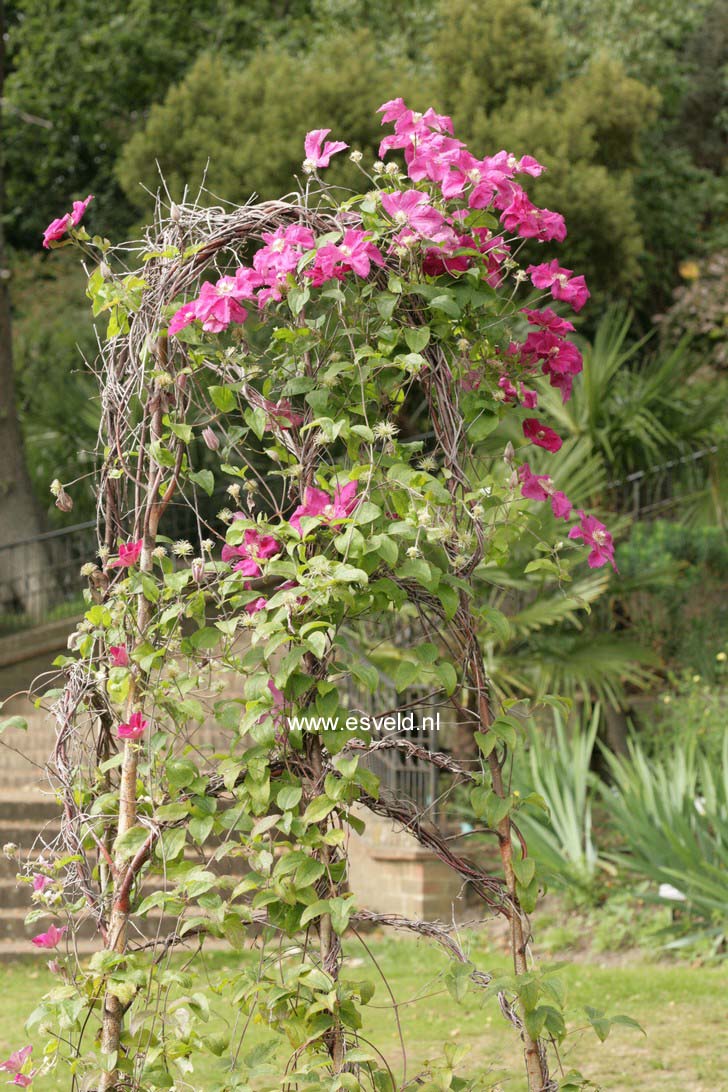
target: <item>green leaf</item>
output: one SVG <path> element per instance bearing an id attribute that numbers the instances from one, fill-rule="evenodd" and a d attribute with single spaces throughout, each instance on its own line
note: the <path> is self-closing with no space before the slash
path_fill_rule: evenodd
<path id="1" fill-rule="evenodd" d="M 213 402 L 217 409 L 224 413 L 228 413 L 234 409 L 236 405 L 236 398 L 234 392 L 227 387 L 223 386 L 213 386 L 208 386 L 208 392 Z"/>
<path id="2" fill-rule="evenodd" d="M 535 875 L 536 865 L 534 858 L 528 857 L 521 860 L 513 859 L 513 869 L 517 879 L 525 888 L 529 887 Z"/>
<path id="3" fill-rule="evenodd" d="M 187 759 L 173 759 L 166 763 L 165 771 L 170 788 L 174 790 L 178 790 L 188 786 L 198 777 L 198 772 L 197 768 L 193 762 Z"/>
<path id="4" fill-rule="evenodd" d="M 0 722 L 0 735 L 7 730 L 14 729 L 23 731 L 27 731 L 28 727 L 28 723 L 26 719 L 20 716 L 13 716 Z"/>
<path id="5" fill-rule="evenodd" d="M 325 795 L 323 795 L 313 799 L 307 807 L 303 817 L 304 823 L 309 824 L 320 823 L 334 808 L 336 804 Z"/>
<path id="6" fill-rule="evenodd" d="M 164 831 L 155 848 L 155 855 L 161 860 L 168 862 L 173 860 L 179 856 L 183 849 L 186 841 L 186 830 L 182 827 Z"/>
<path id="7" fill-rule="evenodd" d="M 276 800 L 279 808 L 283 811 L 287 811 L 296 808 L 301 799 L 303 790 L 301 786 L 297 785 L 287 785 L 280 789 L 277 795 Z"/>
<path id="8" fill-rule="evenodd" d="M 146 828 L 139 826 L 134 826 L 116 838 L 114 845 L 114 850 L 125 858 L 129 858 L 133 857 L 146 841 L 150 832 Z"/>
<path id="9" fill-rule="evenodd" d="M 213 473 L 208 470 L 201 470 L 189 474 L 191 481 L 196 484 L 209 496 L 213 494 L 215 482 Z"/>
<path id="10" fill-rule="evenodd" d="M 410 327 L 405 329 L 405 339 L 409 349 L 415 353 L 420 353 L 428 345 L 430 338 L 430 329 L 426 326 Z"/>

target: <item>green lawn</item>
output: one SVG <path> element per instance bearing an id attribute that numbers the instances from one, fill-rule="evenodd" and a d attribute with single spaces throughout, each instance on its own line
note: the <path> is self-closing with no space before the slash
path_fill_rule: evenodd
<path id="1" fill-rule="evenodd" d="M 688 1092 L 717 1092 L 728 1089 L 728 1076 L 721 1044 L 728 1026 L 728 968 L 635 960 L 627 956 L 602 963 L 582 960 L 560 971 L 567 988 L 567 1000 L 574 1028 L 585 1023 L 578 1008 L 587 1004 L 611 1014 L 625 1013 L 640 1021 L 648 1035 L 623 1027 L 617 1027 L 602 1045 L 590 1031 L 577 1031 L 563 1046 L 565 1068 L 578 1067 L 601 1088 L 623 1092 L 654 1092 L 668 1088 Z M 470 992 L 460 1005 L 454 1002 L 438 978 L 447 961 L 422 941 L 385 939 L 374 935 L 366 940 L 379 965 L 386 971 L 396 1000 L 408 1048 L 408 1074 L 413 1075 L 424 1058 L 440 1053 L 444 1040 L 466 1046 L 468 1071 L 482 1077 L 484 1089 L 492 1087 L 487 1073 L 518 1067 L 518 1048 L 495 1003 Z M 23 1029 L 24 1019 L 51 982 L 43 958 L 0 967 L 0 1059 L 29 1040 Z M 364 1033 L 385 1049 L 390 1064 L 401 1074 L 402 1062 L 392 1005 L 380 978 Z M 211 1006 L 220 1025 L 235 1019 L 219 986 L 236 965 L 231 955 L 214 954 L 205 958 Z M 481 939 L 473 940 L 472 954 L 481 967 L 503 972 L 507 966 L 504 955 Z M 351 974 L 376 973 L 364 949 L 357 953 L 355 940 L 348 946 Z M 207 1064 L 190 1077 L 190 1087 L 204 1091 L 214 1071 Z M 34 1084 L 36 1092 L 64 1089 L 69 1085 L 47 1079 Z M 504 1092 L 522 1092 L 525 1084 L 517 1077 L 503 1084 Z M 255 1027 L 251 1044 L 268 1036 L 267 1030 Z"/>

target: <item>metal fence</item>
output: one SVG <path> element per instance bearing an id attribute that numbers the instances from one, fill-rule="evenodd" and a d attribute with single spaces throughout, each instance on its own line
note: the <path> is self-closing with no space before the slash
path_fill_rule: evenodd
<path id="1" fill-rule="evenodd" d="M 77 601 L 80 608 L 83 583 L 80 573 L 80 566 L 96 554 L 96 534 L 94 522 L 87 522 L 49 532 L 0 546 L 0 632 L 6 632 L 32 625 L 71 608 Z"/>

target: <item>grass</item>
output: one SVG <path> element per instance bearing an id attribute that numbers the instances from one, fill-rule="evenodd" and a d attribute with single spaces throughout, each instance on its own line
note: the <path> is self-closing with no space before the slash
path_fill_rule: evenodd
<path id="1" fill-rule="evenodd" d="M 657 1092 L 667 1088 L 696 1092 L 728 1090 L 728 1077 L 721 1043 L 728 1020 L 728 967 L 645 961 L 631 953 L 599 963 L 587 958 L 563 968 L 560 974 L 566 987 L 570 1024 L 577 1029 L 562 1047 L 564 1065 L 582 1070 L 596 1085 L 615 1092 Z M 518 1074 L 519 1049 L 495 1002 L 471 992 L 460 1005 L 453 1001 L 439 978 L 447 962 L 426 943 L 371 936 L 366 941 L 378 964 L 386 971 L 398 1005 L 408 1052 L 408 1073 L 412 1076 L 426 1057 L 440 1056 L 444 1042 L 462 1045 L 468 1074 L 480 1078 L 483 1090 L 491 1088 L 497 1070 Z M 43 958 L 0 966 L 0 1060 L 29 1040 L 23 1029 L 24 1020 L 51 983 Z M 379 983 L 369 1010 L 364 1033 L 382 1048 L 396 1072 L 403 1072 L 396 1025 L 388 995 L 366 951 L 350 942 L 348 972 L 358 977 L 368 972 Z M 216 953 L 205 957 L 210 1002 L 219 1027 L 235 1018 L 225 997 L 225 978 L 236 970 L 235 957 Z M 587 1004 L 611 1014 L 624 1013 L 638 1019 L 647 1035 L 619 1026 L 602 1045 L 585 1025 L 582 1007 Z M 497 971 L 507 970 L 506 956 L 483 936 L 472 938 L 471 953 L 479 966 Z M 196 1067 L 189 1087 L 204 1092 L 221 1072 L 207 1062 Z M 34 1083 L 35 1092 L 68 1089 L 70 1083 L 49 1077 Z M 502 1084 L 503 1092 L 523 1092 L 525 1082 L 517 1075 Z M 250 1045 L 270 1036 L 266 1029 L 256 1028 Z M 238 958 L 253 958 L 248 952 Z"/>

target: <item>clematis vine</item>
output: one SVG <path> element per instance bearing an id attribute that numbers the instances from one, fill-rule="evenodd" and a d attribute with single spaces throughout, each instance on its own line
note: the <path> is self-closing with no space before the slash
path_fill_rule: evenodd
<path id="1" fill-rule="evenodd" d="M 124 667 L 128 666 L 129 662 L 128 650 L 125 644 L 117 646 L 109 646 L 109 652 L 110 660 L 113 667 Z"/>
<path id="2" fill-rule="evenodd" d="M 281 550 L 281 545 L 272 535 L 264 534 L 254 529 L 245 529 L 243 543 L 236 546 L 224 545 L 222 551 L 222 561 L 227 562 L 235 562 L 232 567 L 234 571 L 239 571 L 244 575 L 252 578 L 262 576 L 261 562 L 276 556 Z M 245 518 L 242 513 L 236 513 L 234 519 L 241 519 Z"/>
<path id="3" fill-rule="evenodd" d="M 560 436 L 553 430 L 535 418 L 529 418 L 523 421 L 523 433 L 527 440 L 553 453 L 559 451 L 562 446 L 563 442 Z"/>
<path id="4" fill-rule="evenodd" d="M 0 1063 L 0 1070 L 13 1074 L 13 1080 L 8 1083 L 18 1087 L 26 1088 L 30 1086 L 39 1069 L 28 1068 L 33 1049 L 32 1045 L 28 1045 L 11 1054 L 9 1058 Z"/>
<path id="5" fill-rule="evenodd" d="M 93 195 L 89 195 L 82 201 L 74 201 L 72 207 L 72 211 L 52 221 L 46 228 L 44 232 L 42 244 L 44 248 L 49 249 L 52 242 L 58 241 L 63 238 L 71 227 L 78 226 L 82 219 L 89 204 L 93 199 Z"/>
<path id="6" fill-rule="evenodd" d="M 549 263 L 528 266 L 526 271 L 535 287 L 541 289 L 550 289 L 552 296 L 556 299 L 570 303 L 574 311 L 580 311 L 590 296 L 583 276 L 573 276 L 573 271 L 559 266 L 558 261 L 555 259 Z"/>
<path id="7" fill-rule="evenodd" d="M 569 519 L 573 507 L 567 496 L 562 492 L 556 489 L 550 476 L 533 474 L 527 462 L 519 468 L 518 475 L 521 482 L 521 494 L 525 498 L 541 501 L 549 500 L 555 518 Z"/>
<path id="8" fill-rule="evenodd" d="M 355 510 L 359 502 L 357 495 L 358 482 L 350 481 L 346 485 L 336 488 L 333 497 L 327 493 L 315 487 L 308 487 L 305 492 L 303 503 L 297 507 L 290 518 L 289 523 L 299 534 L 303 534 L 301 523 L 302 518 L 318 518 L 327 523 L 337 520 L 348 518 Z"/>
<path id="9" fill-rule="evenodd" d="M 32 938 L 33 945 L 39 948 L 46 949 L 52 949 L 56 948 L 63 938 L 68 928 L 65 926 L 58 928 L 52 924 L 47 931 Z"/>
<path id="10" fill-rule="evenodd" d="M 118 558 L 109 561 L 107 567 L 112 568 L 128 568 L 136 565 L 140 558 L 143 546 L 143 539 L 119 545 Z"/>
<path id="11" fill-rule="evenodd" d="M 589 567 L 597 568 L 609 563 L 617 572 L 617 567 L 614 558 L 614 546 L 612 537 L 606 527 L 596 517 L 586 514 L 583 510 L 578 510 L 579 523 L 569 531 L 569 538 L 580 540 L 591 549 L 587 559 Z"/>
<path id="12" fill-rule="evenodd" d="M 325 168 L 329 166 L 331 157 L 349 147 L 347 143 L 340 141 L 324 141 L 332 130 L 327 129 L 312 130 L 306 134 L 304 145 L 305 157 L 303 170 L 312 171 L 318 168 Z"/>
<path id="13" fill-rule="evenodd" d="M 121 739 L 134 741 L 140 739 L 144 734 L 149 725 L 149 721 L 143 717 L 142 712 L 134 711 L 127 722 L 120 723 L 117 728 L 117 736 Z"/>

